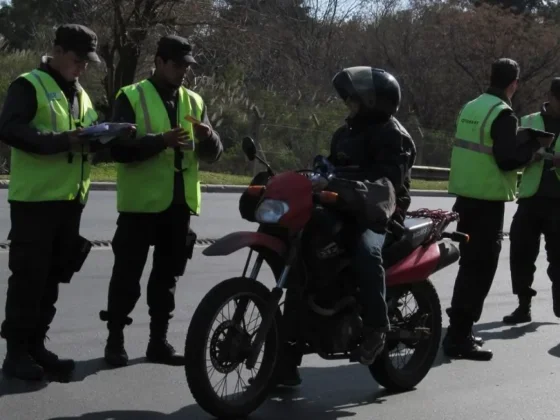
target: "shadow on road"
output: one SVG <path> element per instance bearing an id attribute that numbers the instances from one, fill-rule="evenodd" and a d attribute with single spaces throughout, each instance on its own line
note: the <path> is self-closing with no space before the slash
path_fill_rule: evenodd
<path id="1" fill-rule="evenodd" d="M 559 357 L 560 359 L 560 343 L 549 350 L 548 353 L 549 354 L 555 357 Z"/>
<path id="2" fill-rule="evenodd" d="M 49 377 L 47 380 L 34 382 L 32 381 L 24 381 L 16 379 L 7 378 L 0 374 L 0 397 L 7 395 L 22 394 L 40 391 L 48 386 L 49 382 L 60 382 L 65 383 L 76 382 L 80 382 L 91 376 L 103 371 L 116 369 L 106 364 L 103 358 L 98 358 L 84 361 L 76 361 L 76 367 L 71 377 Z M 146 358 L 137 358 L 129 360 L 128 366 L 136 365 L 144 362 Z"/>
<path id="3" fill-rule="evenodd" d="M 28 393 L 37 392 L 45 388 L 49 384 L 43 381 L 35 382 L 27 381 L 23 381 L 15 379 L 7 378 L 0 374 L 0 398 L 7 395 L 24 394 Z"/>
<path id="4" fill-rule="evenodd" d="M 84 361 L 76 361 L 76 368 L 69 382 L 80 382 L 84 380 L 88 377 L 99 373 L 108 370 L 120 369 L 108 365 L 104 360 L 102 357 L 98 358 Z M 141 358 L 130 359 L 127 366 L 123 367 L 124 368 L 140 364 L 147 360 L 143 357 L 139 357 Z"/>
<path id="5" fill-rule="evenodd" d="M 304 382 L 299 389 L 279 389 L 273 392 L 270 397 L 250 418 L 256 420 L 314 419 L 331 420 L 349 417 L 353 417 L 357 414 L 349 410 L 374 404 L 382 404 L 385 400 L 381 397 L 390 395 L 374 381 L 367 368 L 356 364 L 333 367 L 315 368 L 301 368 L 301 374 Z M 131 410 L 117 410 L 89 413 L 74 417 L 56 417 L 47 420 L 198 420 L 204 420 L 214 418 L 201 410 L 197 404 L 192 404 L 175 412 L 168 414 L 153 411 Z M 373 412 L 376 408 L 370 407 Z"/>
<path id="6" fill-rule="evenodd" d="M 483 338 L 485 340 L 499 339 L 504 340 L 510 340 L 519 338 L 527 334 L 536 332 L 539 327 L 550 325 L 558 325 L 557 323 L 549 322 L 533 322 L 508 328 L 500 331 L 486 331 L 508 326 L 502 322 L 496 321 L 494 322 L 482 323 L 475 326 L 476 334 Z"/>

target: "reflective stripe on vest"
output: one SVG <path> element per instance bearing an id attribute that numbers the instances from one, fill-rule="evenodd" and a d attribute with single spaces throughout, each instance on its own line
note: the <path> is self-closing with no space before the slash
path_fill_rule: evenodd
<path id="1" fill-rule="evenodd" d="M 167 148 L 163 151 L 145 161 L 117 164 L 117 208 L 119 212 L 157 213 L 166 210 L 171 204 L 173 199 L 174 179 L 176 171 L 174 159 L 175 155 L 174 149 Z M 172 130 L 166 108 L 156 89 L 148 79 L 139 83 L 122 88 L 118 95 L 125 94 L 135 112 L 137 128 L 136 138 L 140 138 L 148 134 L 160 134 Z M 191 211 L 196 214 L 200 214 L 201 195 L 198 169 L 199 163 L 194 151 L 183 151 L 182 163 L 185 199 Z M 195 149 L 198 141 L 195 137 L 191 123 L 184 118 L 187 114 L 201 121 L 204 104 L 202 98 L 197 94 L 182 87 L 179 90 L 179 97 L 177 105 L 177 121 L 189 134 Z"/>
<path id="2" fill-rule="evenodd" d="M 79 197 L 80 201 L 85 204 L 88 198 L 90 183 L 90 166 L 88 148 L 85 146 L 75 151 L 67 151 L 51 155 L 43 155 L 26 152 L 16 148 L 12 148 L 8 200 L 13 201 L 35 202 L 44 201 L 70 201 Z M 54 132 L 58 133 L 73 130 L 78 126 L 87 127 L 95 123 L 98 117 L 86 92 L 82 88 L 78 92 L 80 108 L 79 119 L 75 120 L 70 113 L 68 100 L 55 80 L 46 72 L 37 69 L 20 76 L 32 84 L 36 93 L 37 108 L 33 119 L 29 124 L 42 133 Z"/>
<path id="3" fill-rule="evenodd" d="M 525 198 L 533 196 L 538 190 L 541 181 L 544 164 L 544 160 L 530 163 L 527 167 L 524 168 L 519 188 L 519 198 Z M 544 121 L 540 112 L 530 114 L 521 118 L 521 126 L 524 127 L 545 130 Z M 554 150 L 558 154 L 560 151 L 560 142 L 557 138 Z M 560 181 L 560 173 L 557 168 L 555 172 Z"/>
<path id="4" fill-rule="evenodd" d="M 452 152 L 449 182 L 449 193 L 461 196 L 483 200 L 496 201 L 513 201 L 515 196 L 517 176 L 515 171 L 501 171 L 498 167 L 493 156 L 493 141 L 491 137 L 491 127 L 496 117 L 505 109 L 511 109 L 506 103 L 497 97 L 489 94 L 483 94 L 464 106 L 459 115 L 457 122 L 456 136 Z"/>

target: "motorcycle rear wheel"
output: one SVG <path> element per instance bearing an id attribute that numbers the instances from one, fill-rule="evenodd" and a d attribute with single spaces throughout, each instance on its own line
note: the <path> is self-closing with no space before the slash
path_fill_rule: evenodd
<path id="1" fill-rule="evenodd" d="M 257 409 L 264 402 L 275 382 L 280 356 L 281 335 L 279 325 L 282 314 L 278 311 L 263 345 L 264 353 L 257 373 L 251 381 L 243 381 L 244 394 L 239 401 L 225 400 L 218 395 L 210 381 L 213 375 L 208 372 L 207 350 L 209 349 L 213 366 L 219 358 L 222 366 L 214 366 L 214 372 L 222 370 L 231 372 L 244 367 L 245 359 L 226 360 L 234 351 L 232 346 L 226 349 L 219 347 L 217 333 L 212 334 L 212 327 L 222 309 L 232 301 L 241 298 L 249 298 L 261 315 L 265 313 L 270 295 L 270 290 L 257 281 L 242 277 L 227 279 L 213 287 L 202 300 L 194 313 L 187 333 L 185 345 L 185 370 L 188 386 L 195 400 L 204 411 L 220 419 L 233 419 L 244 418 Z M 245 340 L 245 346 L 253 340 L 256 334 L 251 337 L 245 328 L 245 333 L 239 332 L 236 343 Z M 226 324 L 223 328 L 233 328 Z M 215 343 L 217 350 L 212 350 Z"/>
<path id="2" fill-rule="evenodd" d="M 390 392 L 404 392 L 412 389 L 423 380 L 430 370 L 436 358 L 439 349 L 442 332 L 442 314 L 440 300 L 435 288 L 430 280 L 421 282 L 387 289 L 387 299 L 398 299 L 409 292 L 418 303 L 419 313 L 427 315 L 423 325 L 431 331 L 429 337 L 414 344 L 415 350 L 409 362 L 402 368 L 394 367 L 392 352 L 401 342 L 388 340 L 383 351 L 369 368 L 370 372 L 375 380 Z M 398 314 L 389 310 L 390 320 Z"/>

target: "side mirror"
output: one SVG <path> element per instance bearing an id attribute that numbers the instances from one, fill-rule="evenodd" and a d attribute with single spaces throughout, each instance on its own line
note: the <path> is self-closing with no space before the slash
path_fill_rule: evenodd
<path id="1" fill-rule="evenodd" d="M 249 161 L 253 161 L 255 159 L 257 151 L 256 148 L 255 144 L 252 138 L 250 137 L 244 137 L 242 141 L 242 147 L 243 151 L 249 160 Z"/>

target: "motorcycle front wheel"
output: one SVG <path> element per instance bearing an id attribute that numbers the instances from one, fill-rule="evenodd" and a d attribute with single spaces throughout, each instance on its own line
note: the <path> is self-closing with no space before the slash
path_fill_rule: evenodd
<path id="1" fill-rule="evenodd" d="M 248 370 L 245 363 L 250 349 L 267 308 L 270 292 L 263 284 L 248 278 L 239 277 L 223 281 L 210 290 L 200 303 L 193 316 L 187 334 L 185 346 L 185 370 L 188 386 L 195 400 L 205 412 L 222 419 L 231 419 L 244 418 L 257 409 L 264 402 L 275 382 L 275 377 L 280 356 L 281 335 L 279 325 L 281 313 L 278 311 L 259 354 L 255 368 Z M 232 316 L 238 306 L 245 307 L 245 313 L 235 322 Z M 225 396 L 226 388 L 233 388 L 233 395 Z M 238 378 L 227 378 L 232 374 Z M 243 370 L 247 371 L 246 375 L 242 375 Z"/>

